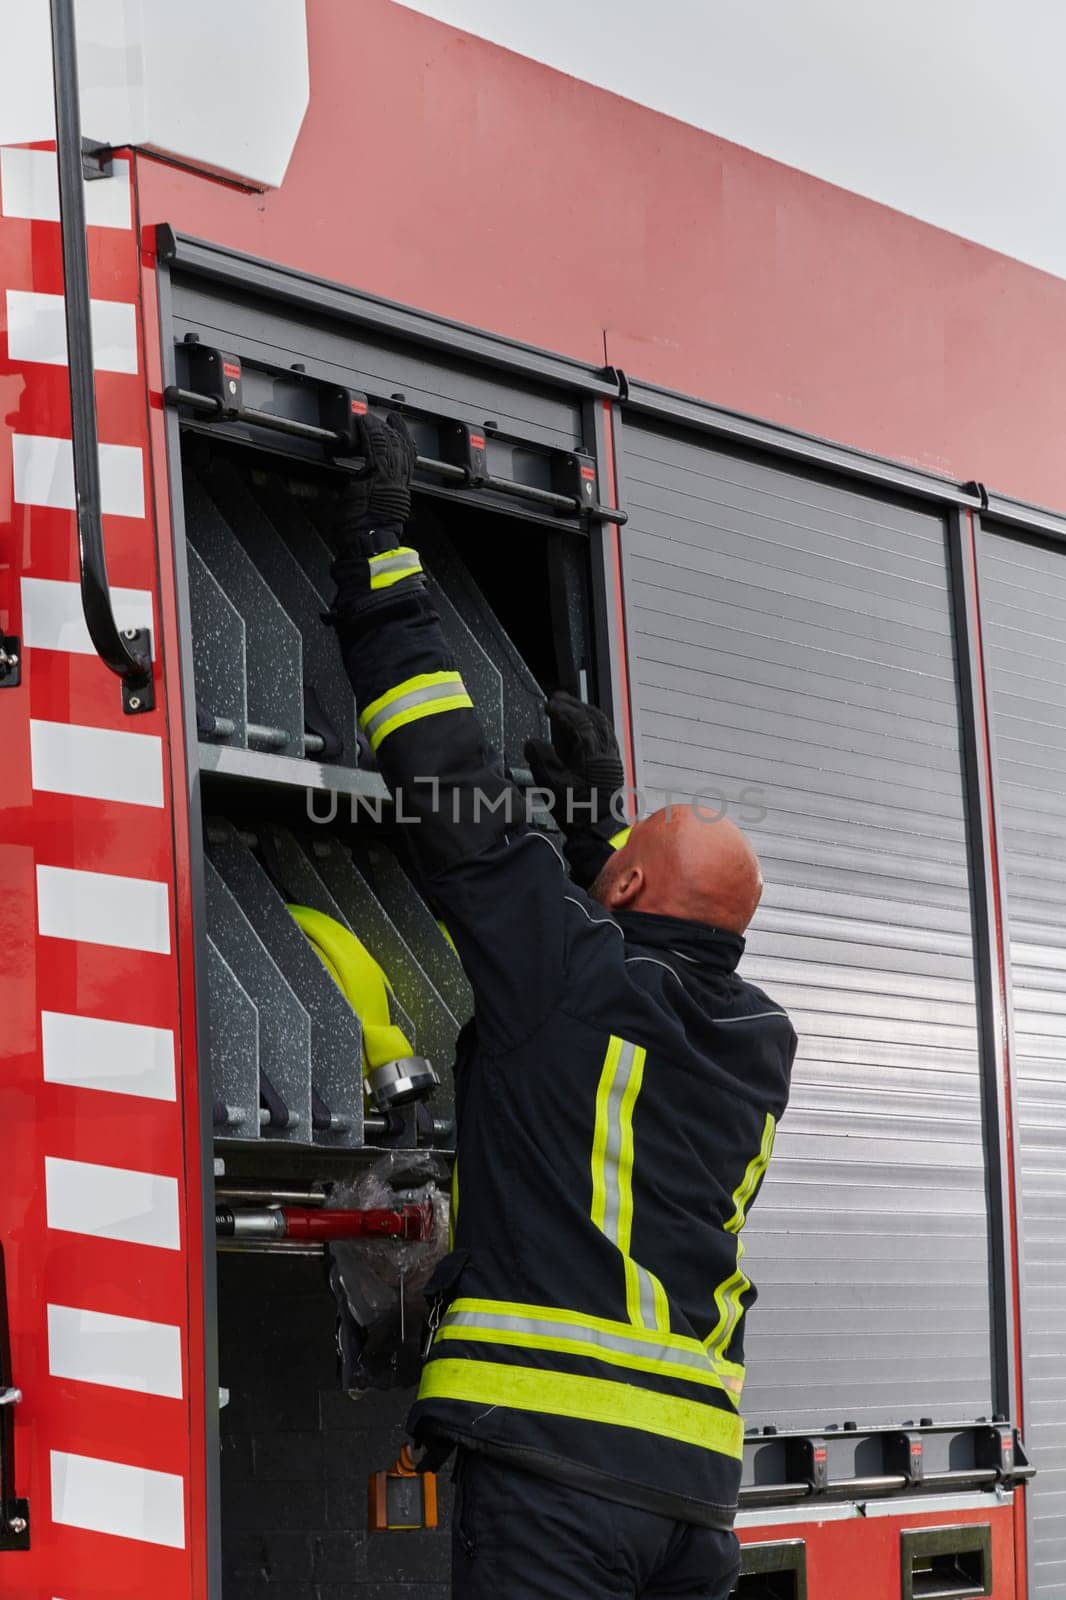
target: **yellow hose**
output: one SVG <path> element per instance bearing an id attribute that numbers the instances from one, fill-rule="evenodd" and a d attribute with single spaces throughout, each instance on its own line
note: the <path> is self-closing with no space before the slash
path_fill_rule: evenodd
<path id="1" fill-rule="evenodd" d="M 334 918 L 310 908 L 289 904 L 288 909 L 362 1023 L 364 1073 L 401 1058 L 413 1056 L 413 1050 L 401 1029 L 390 1021 L 389 1003 L 390 985 L 382 968 L 357 937 Z"/>

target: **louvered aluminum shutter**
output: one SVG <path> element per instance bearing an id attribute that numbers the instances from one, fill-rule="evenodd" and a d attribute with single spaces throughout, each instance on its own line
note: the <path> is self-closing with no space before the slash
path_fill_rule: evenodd
<path id="1" fill-rule="evenodd" d="M 1013 1066 L 1020 1151 L 1021 1224 L 1024 1294 L 1022 1315 L 1025 1439 L 1039 1472 L 1031 1487 L 1031 1596 L 1057 1600 L 1066 1592 L 1066 555 L 1059 551 L 985 530 L 980 547 L 980 595 L 996 764 L 996 794 L 1012 980 Z"/>
<path id="2" fill-rule="evenodd" d="M 752 832 L 768 883 L 742 970 L 790 1008 L 801 1039 L 793 1095 L 766 1186 L 745 1235 L 748 1264 L 761 1293 L 748 1333 L 747 1421 L 795 1426 L 977 1417 L 991 1411 L 988 1231 L 958 696 L 944 524 L 934 513 L 803 468 L 629 420 L 622 443 L 629 525 L 624 531 L 624 579 L 640 782 L 645 789 L 726 797 L 729 814 Z"/>

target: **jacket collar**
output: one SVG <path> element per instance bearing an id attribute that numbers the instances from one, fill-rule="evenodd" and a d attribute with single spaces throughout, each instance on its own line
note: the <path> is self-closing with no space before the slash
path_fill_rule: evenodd
<path id="1" fill-rule="evenodd" d="M 672 951 L 688 960 L 715 970 L 730 972 L 736 968 L 745 948 L 745 940 L 741 936 L 693 921 L 660 914 L 620 910 L 612 913 L 628 943 Z"/>

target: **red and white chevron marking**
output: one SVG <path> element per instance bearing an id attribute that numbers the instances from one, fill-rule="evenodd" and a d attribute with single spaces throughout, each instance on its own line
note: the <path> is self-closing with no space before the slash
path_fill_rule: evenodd
<path id="1" fill-rule="evenodd" d="M 47 148 L 0 150 L 0 623 L 22 640 L 22 685 L 0 691 L 3 827 L 0 831 L 0 1169 L 0 1230 L 6 1254 L 15 1377 L 25 1397 L 17 1413 L 18 1493 L 30 1498 L 32 1550 L 0 1555 L 0 1592 L 14 1600 L 94 1600 L 122 1596 L 183 1600 L 201 1593 L 202 1538 L 193 1536 L 189 1485 L 204 1469 L 193 1442 L 201 1437 L 202 1373 L 190 1356 L 190 1308 L 199 1296 L 199 1215 L 186 1190 L 198 1133 L 184 1128 L 174 832 L 187 826 L 183 800 L 175 813 L 160 646 L 155 501 L 151 484 L 139 251 L 129 161 L 116 160 L 114 177 L 86 184 L 105 537 L 119 623 L 152 628 L 158 709 L 136 717 L 123 714 L 118 681 L 96 657 L 82 619 L 79 591 L 55 158 Z"/>

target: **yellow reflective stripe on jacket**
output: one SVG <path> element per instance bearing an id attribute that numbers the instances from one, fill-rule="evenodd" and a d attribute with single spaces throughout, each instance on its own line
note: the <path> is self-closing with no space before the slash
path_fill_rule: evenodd
<path id="1" fill-rule="evenodd" d="M 417 551 L 407 547 L 399 547 L 392 550 L 373 555 L 368 558 L 370 573 L 370 587 L 372 591 L 384 589 L 405 578 L 418 575 L 423 571 Z"/>
<path id="2" fill-rule="evenodd" d="M 610 838 L 608 842 L 610 847 L 616 851 L 624 848 L 629 839 L 632 832 L 632 825 L 625 827 Z"/>
<path id="3" fill-rule="evenodd" d="M 417 675 L 395 686 L 362 710 L 359 721 L 373 751 L 377 751 L 384 739 L 399 728 L 427 716 L 458 709 L 472 709 L 472 702 L 457 671 L 440 671 Z"/>
<path id="4" fill-rule="evenodd" d="M 726 1230 L 737 1235 L 736 1266 L 734 1272 L 719 1285 L 715 1292 L 715 1304 L 719 1317 L 705 1345 L 719 1368 L 737 1364 L 725 1363 L 724 1354 L 743 1315 L 742 1297 L 751 1286 L 750 1280 L 742 1270 L 744 1247 L 740 1234 L 746 1220 L 748 1207 L 765 1173 L 771 1157 L 776 1129 L 774 1118 L 767 1113 L 759 1152 L 749 1163 L 741 1182 L 733 1194 L 734 1211 L 725 1225 Z"/>
<path id="5" fill-rule="evenodd" d="M 626 1324 L 556 1310 L 550 1307 L 514 1305 L 501 1302 L 460 1299 L 452 1303 L 437 1332 L 436 1339 L 482 1342 L 559 1352 L 718 1389 L 732 1395 L 732 1387 L 723 1381 L 702 1345 L 694 1339 L 636 1329 Z"/>
<path id="6" fill-rule="evenodd" d="M 454 1360 L 434 1358 L 425 1366 L 417 1398 L 421 1401 L 439 1398 L 565 1417 L 632 1428 L 720 1453 L 738 1460 L 742 1459 L 743 1423 L 735 1411 L 648 1390 L 629 1383 L 467 1359 Z"/>
<path id="7" fill-rule="evenodd" d="M 592 1221 L 617 1247 L 623 1259 L 628 1313 L 634 1326 L 669 1330 L 669 1308 L 664 1289 L 657 1279 L 630 1256 L 633 1213 L 633 1112 L 642 1083 L 646 1054 L 645 1049 L 611 1035 L 597 1091 L 592 1157 Z"/>

